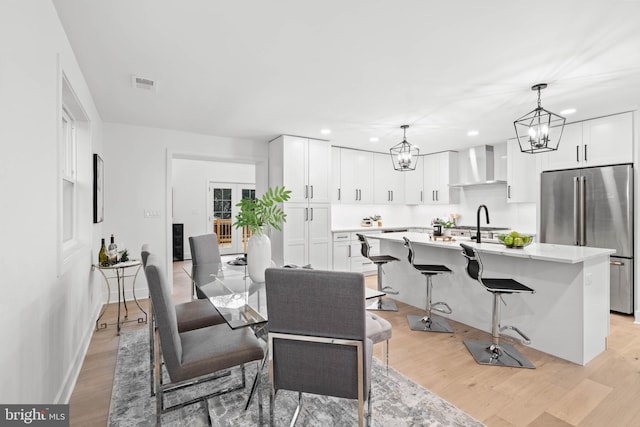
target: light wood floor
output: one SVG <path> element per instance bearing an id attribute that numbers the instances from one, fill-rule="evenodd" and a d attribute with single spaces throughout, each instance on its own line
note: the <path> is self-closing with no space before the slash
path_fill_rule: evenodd
<path id="1" fill-rule="evenodd" d="M 640 325 L 634 324 L 631 316 L 612 315 L 608 350 L 584 367 L 576 365 L 523 346 L 516 347 L 537 366 L 535 370 L 493 367 L 477 365 L 464 346 L 463 339 L 488 339 L 488 334 L 452 321 L 455 334 L 442 334 L 411 331 L 408 327 L 405 315 L 422 313 L 413 307 L 399 303 L 399 312 L 376 312 L 392 322 L 393 328 L 390 353 L 390 365 L 419 384 L 434 392 L 489 426 L 519 426 L 542 427 L 581 426 L 640 426 Z M 94 334 L 70 403 L 71 426 L 106 426 L 118 343 L 114 326 Z M 189 282 L 179 263 L 174 263 L 174 298 L 178 303 L 189 299 Z M 115 307 L 109 307 L 105 316 L 110 322 L 115 320 Z M 383 360 L 383 345 L 376 345 L 376 357 Z M 368 276 L 367 286 L 375 287 L 376 276 Z M 125 330 L 147 326 L 130 323 L 125 326 Z"/>

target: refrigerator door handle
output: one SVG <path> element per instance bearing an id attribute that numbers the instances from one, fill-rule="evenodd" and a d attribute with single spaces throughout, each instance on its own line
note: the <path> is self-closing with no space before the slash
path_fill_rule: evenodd
<path id="1" fill-rule="evenodd" d="M 573 184 L 574 189 L 573 198 L 574 198 L 573 203 L 573 210 L 574 232 L 574 239 L 575 245 L 580 246 L 580 241 L 579 237 L 580 233 L 580 228 L 579 217 L 580 219 L 579 210 L 579 181 L 579 177 L 573 177 Z"/>
<path id="2" fill-rule="evenodd" d="M 613 266 L 624 266 L 625 264 L 624 262 L 614 261 L 610 261 L 610 265 Z"/>
<path id="3" fill-rule="evenodd" d="M 580 205 L 581 211 L 580 215 L 581 221 L 581 225 L 580 246 L 587 246 L 586 225 L 587 224 L 586 211 L 587 211 L 586 206 L 587 202 L 586 197 L 586 176 L 580 176 L 580 183 L 581 181 L 580 190 L 581 191 L 580 198 Z"/>

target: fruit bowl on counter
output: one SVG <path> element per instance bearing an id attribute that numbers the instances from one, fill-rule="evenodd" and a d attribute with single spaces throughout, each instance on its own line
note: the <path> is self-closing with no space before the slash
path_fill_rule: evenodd
<path id="1" fill-rule="evenodd" d="M 517 231 L 513 231 L 506 234 L 501 234 L 497 236 L 497 239 L 508 248 L 514 248 L 519 249 L 523 248 L 527 246 L 533 242 L 533 236 L 525 234 L 518 233 Z"/>

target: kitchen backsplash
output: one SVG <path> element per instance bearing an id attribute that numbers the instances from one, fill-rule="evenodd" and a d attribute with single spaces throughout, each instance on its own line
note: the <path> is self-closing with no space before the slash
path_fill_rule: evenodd
<path id="1" fill-rule="evenodd" d="M 520 231 L 536 233 L 536 205 L 532 203 L 517 203 L 511 204 L 506 202 L 506 186 L 497 184 L 472 187 L 466 187 L 460 190 L 460 204 L 443 205 L 396 206 L 390 205 L 348 205 L 336 204 L 332 205 L 332 229 L 345 229 L 359 226 L 361 219 L 376 214 L 381 215 L 384 226 L 427 226 L 434 217 L 446 218 L 452 213 L 458 213 L 460 216 L 456 223 L 463 225 L 475 225 L 477 208 L 481 204 L 485 204 L 489 210 L 491 226 L 506 227 Z M 483 217 L 481 225 L 485 225 Z"/>

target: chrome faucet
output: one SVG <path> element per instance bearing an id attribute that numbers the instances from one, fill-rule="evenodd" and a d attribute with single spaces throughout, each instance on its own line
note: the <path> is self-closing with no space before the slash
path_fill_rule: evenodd
<path id="1" fill-rule="evenodd" d="M 486 223 L 488 224 L 490 223 L 489 219 L 488 208 L 483 204 L 478 207 L 477 212 L 477 224 L 476 243 L 481 243 L 480 221 L 480 214 L 482 209 L 484 208 L 486 216 Z"/>

